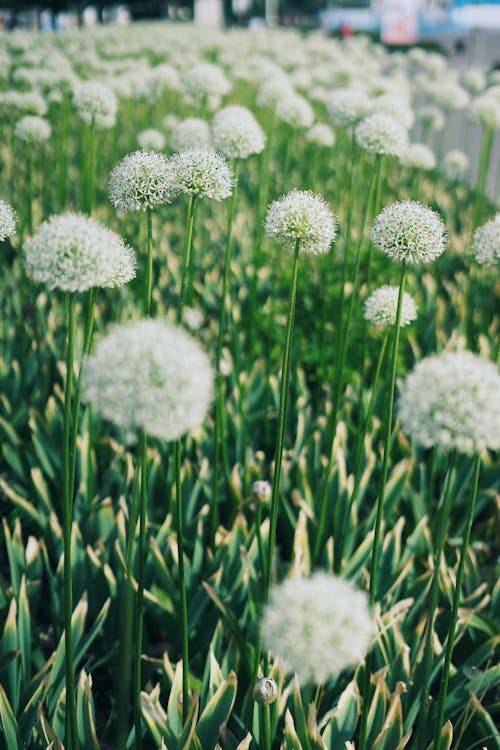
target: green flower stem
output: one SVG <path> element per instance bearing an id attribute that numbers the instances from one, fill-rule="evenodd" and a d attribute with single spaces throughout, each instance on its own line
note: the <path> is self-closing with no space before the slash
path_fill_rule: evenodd
<path id="1" fill-rule="evenodd" d="M 456 462 L 456 451 L 452 451 L 449 458 L 442 499 L 440 504 L 436 542 L 434 550 L 434 566 L 428 602 L 426 610 L 427 620 L 424 638 L 424 650 L 422 660 L 423 667 L 419 719 L 416 747 L 425 747 L 425 733 L 429 709 L 428 696 L 429 685 L 432 663 L 432 645 L 435 619 L 439 593 L 439 581 L 441 561 L 443 554 L 451 507 L 451 494 L 452 476 L 455 470 Z"/>
<path id="2" fill-rule="evenodd" d="M 379 378 L 382 365 L 386 352 L 388 340 L 388 333 L 383 338 L 376 367 L 367 413 L 357 437 L 355 461 L 353 476 L 354 476 L 353 489 L 339 539 L 339 548 L 336 556 L 336 565 L 337 573 L 341 568 L 343 551 L 352 509 L 357 497 L 359 490 L 361 478 L 361 463 L 365 438 L 371 423 L 375 406 Z"/>
<path id="3" fill-rule="evenodd" d="M 141 750 L 142 744 L 141 697 L 141 681 L 142 671 L 141 666 L 143 630 L 144 593 L 145 573 L 147 496 L 147 435 L 141 431 L 139 443 L 140 461 L 140 497 L 139 520 L 139 538 L 137 592 L 135 641 L 135 649 L 134 698 L 134 710 L 135 744 L 136 750 Z"/>
<path id="4" fill-rule="evenodd" d="M 479 453 L 475 459 L 473 474 L 472 487 L 467 513 L 466 523 L 458 567 L 452 609 L 451 620 L 449 628 L 443 669 L 438 700 L 434 739 L 433 750 L 440 750 L 441 742 L 441 729 L 443 722 L 445 706 L 451 663 L 455 640 L 455 634 L 458 617 L 458 611 L 460 603 L 462 586 L 466 561 L 470 540 L 472 526 L 477 497 L 481 464 L 481 457 Z"/>
<path id="5" fill-rule="evenodd" d="M 184 564 L 183 510 L 182 503 L 181 470 L 181 440 L 176 440 L 174 447 L 175 476 L 176 488 L 177 530 L 178 564 L 181 613 L 182 657 L 182 707 L 183 721 L 185 723 L 188 711 L 189 691 L 189 639 L 187 597 Z"/>
<path id="6" fill-rule="evenodd" d="M 92 212 L 94 200 L 95 182 L 96 154 L 95 131 L 95 125 L 92 121 L 92 124 L 86 127 L 87 135 L 85 142 L 86 145 L 85 166 L 84 199 L 83 206 L 84 212 L 90 215 Z"/>
<path id="7" fill-rule="evenodd" d="M 191 266 L 191 257 L 193 230 L 197 203 L 196 199 L 197 195 L 190 195 L 188 206 L 187 218 L 185 230 L 182 264 L 182 270 L 181 287 L 177 313 L 177 323 L 182 323 L 183 310 L 187 294 L 188 280 L 189 275 L 189 284 L 192 280 L 188 273 Z"/>
<path id="8" fill-rule="evenodd" d="M 271 583 L 279 500 L 279 492 L 285 428 L 290 373 L 291 355 L 291 347 L 295 314 L 298 269 L 300 245 L 300 240 L 296 240 L 295 246 L 287 321 L 283 359 L 278 420 L 278 429 L 276 439 L 275 464 L 272 491 L 269 534 L 266 571 L 264 591 L 264 602 L 268 601 Z"/>
<path id="9" fill-rule="evenodd" d="M 343 373 L 354 300 L 357 296 L 358 280 L 363 248 L 364 248 L 363 238 L 370 214 L 370 210 L 377 196 L 380 186 L 380 181 L 382 157 L 377 154 L 375 168 L 372 174 L 369 194 L 365 209 L 361 230 L 361 239 L 359 243 L 355 261 L 355 265 L 352 282 L 352 290 L 347 307 L 345 324 L 342 330 L 342 309 L 340 316 L 340 326 L 337 338 L 337 352 L 333 388 L 331 421 L 328 427 L 327 434 L 332 436 L 327 467 L 325 472 L 321 497 L 319 518 L 316 539 L 313 552 L 313 561 L 317 562 L 325 534 L 325 530 L 328 514 L 328 490 L 330 486 L 330 478 L 333 466 L 334 456 L 334 445 L 337 423 L 337 416 L 343 381 Z M 343 306 L 343 290 L 342 288 L 340 305 Z"/>
<path id="10" fill-rule="evenodd" d="M 373 608 L 376 598 L 377 584 L 377 570 L 380 547 L 380 536 L 386 487 L 388 475 L 394 399 L 401 317 L 403 297 L 407 271 L 406 265 L 404 263 L 399 286 L 399 292 L 391 358 L 391 363 L 389 387 L 387 395 L 387 407 L 384 434 L 384 445 L 383 462 L 377 506 L 372 553 L 369 592 L 370 604 Z M 370 676 L 372 660 L 368 654 L 366 661 L 364 678 L 363 705 L 361 721 L 359 750 L 366 750 L 366 735 L 368 715 L 368 703 L 370 683 Z"/>
<path id="11" fill-rule="evenodd" d="M 58 141 L 57 186 L 57 202 L 60 213 L 64 210 L 67 198 L 68 170 L 68 146 L 69 124 L 71 101 L 68 93 L 63 93 L 61 104 L 59 128 Z"/>
<path id="12" fill-rule="evenodd" d="M 237 162 L 234 166 L 235 178 L 235 187 L 228 206 L 228 222 L 226 248 L 223 271 L 223 281 L 221 297 L 215 367 L 216 371 L 216 393 L 214 431 L 214 455 L 212 497 L 212 502 L 210 506 L 210 537 L 212 545 L 214 544 L 216 530 L 219 522 L 218 503 L 218 487 L 220 455 L 221 447 L 223 451 L 227 452 L 226 446 L 223 414 L 224 404 L 224 395 L 223 382 L 220 365 L 225 328 L 226 314 L 226 305 L 228 293 L 231 264 L 232 234 L 232 228 L 238 193 L 238 167 Z M 225 458 L 225 465 L 229 462 Z"/>
<path id="13" fill-rule="evenodd" d="M 271 750 L 271 733 L 270 710 L 270 706 L 267 704 L 263 704 L 260 708 L 261 724 L 262 728 L 263 740 L 263 750 Z"/>
<path id="14" fill-rule="evenodd" d="M 72 583 L 71 538 L 73 511 L 70 482 L 72 457 L 75 447 L 71 441 L 71 422 L 74 356 L 75 320 L 75 296 L 69 292 L 67 296 L 68 314 L 68 331 L 66 365 L 66 377 L 64 397 L 63 458 L 63 502 L 62 506 L 63 524 L 64 558 L 64 599 L 66 702 L 65 727 L 65 746 L 67 750 L 78 750 L 79 745 L 77 727 L 75 686 L 72 629 L 73 600 Z"/>
<path id="15" fill-rule="evenodd" d="M 34 160 L 33 145 L 32 143 L 26 143 L 27 182 L 27 202 L 26 209 L 27 207 L 26 226 L 29 236 L 32 236 L 33 232 L 33 164 Z"/>
<path id="16" fill-rule="evenodd" d="M 488 169 L 490 162 L 494 136 L 494 131 L 491 129 L 484 129 L 481 142 L 480 156 L 477 176 L 471 234 L 481 222 L 483 214 L 484 201 L 487 188 Z"/>
<path id="17" fill-rule="evenodd" d="M 143 303 L 145 316 L 149 317 L 151 315 L 152 295 L 153 267 L 153 243 L 152 220 L 152 209 L 147 207 L 146 212 L 147 236 L 147 254 L 146 273 L 144 283 L 144 292 Z"/>

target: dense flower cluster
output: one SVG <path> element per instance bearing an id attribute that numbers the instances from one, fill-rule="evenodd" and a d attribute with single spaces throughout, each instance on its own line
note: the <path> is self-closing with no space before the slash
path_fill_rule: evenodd
<path id="1" fill-rule="evenodd" d="M 384 113 L 377 113 L 368 116 L 359 123 L 355 130 L 355 136 L 357 144 L 367 151 L 374 153 L 397 156 L 401 154 L 407 145 L 408 139 L 407 129 L 393 117 Z"/>
<path id="2" fill-rule="evenodd" d="M 0 242 L 14 235 L 16 231 L 16 219 L 14 211 L 8 202 L 1 198 L 0 199 Z"/>
<path id="3" fill-rule="evenodd" d="M 204 120 L 194 117 L 190 117 L 177 123 L 172 130 L 170 141 L 171 148 L 175 151 L 181 151 L 185 149 L 208 146 L 210 142 L 210 129 L 208 123 Z"/>
<path id="4" fill-rule="evenodd" d="M 308 101 L 303 97 L 295 94 L 285 94 L 277 102 L 275 111 L 278 119 L 294 128 L 300 129 L 309 128 L 312 124 L 314 120 L 314 113 L 312 108 Z"/>
<path id="5" fill-rule="evenodd" d="M 395 325 L 396 319 L 399 291 L 399 287 L 384 285 L 371 293 L 364 303 L 364 318 L 375 326 L 379 327 Z M 414 301 L 409 293 L 405 292 L 403 294 L 400 324 L 402 327 L 408 325 L 416 319 L 417 315 L 417 309 Z"/>
<path id="6" fill-rule="evenodd" d="M 445 154 L 442 164 L 443 170 L 449 179 L 455 180 L 463 177 L 469 168 L 469 158 L 466 153 L 458 149 L 453 149 Z"/>
<path id="7" fill-rule="evenodd" d="M 371 228 L 370 236 L 372 241 L 381 251 L 394 260 L 409 263 L 422 263 L 433 260 L 445 251 L 447 238 L 446 228 L 440 216 L 431 209 L 415 201 L 401 201 L 386 207 L 375 219 Z"/>
<path id="8" fill-rule="evenodd" d="M 214 147 L 228 159 L 236 158 L 241 159 L 247 158 L 251 155 L 260 153 L 264 148 L 266 139 L 262 129 L 251 112 L 245 107 L 230 104 L 217 112 L 212 122 L 212 140 Z"/>
<path id="9" fill-rule="evenodd" d="M 402 429 L 416 443 L 426 448 L 437 447 L 448 451 L 454 449 L 467 454 L 479 453 L 485 448 L 500 449 L 500 375 L 496 366 L 491 362 L 469 352 L 465 351 L 431 356 L 419 362 L 405 380 L 400 395 L 398 411 Z"/>
<path id="10" fill-rule="evenodd" d="M 425 144 L 421 143 L 413 143 L 408 145 L 402 153 L 400 159 L 405 166 L 427 170 L 433 170 L 436 166 L 436 158 L 431 148 Z"/>
<path id="11" fill-rule="evenodd" d="M 230 167 L 225 158 L 212 148 L 190 148 L 173 155 L 170 161 L 172 168 L 172 184 L 176 192 L 210 198 L 219 201 L 231 196 L 234 184 L 234 176 Z"/>
<path id="12" fill-rule="evenodd" d="M 337 229 L 337 221 L 322 197 L 310 191 L 302 191 L 294 190 L 270 204 L 265 221 L 265 234 L 286 249 L 293 250 L 298 240 L 301 252 L 317 254 L 324 253 L 328 251 L 335 237 Z"/>
<path id="13" fill-rule="evenodd" d="M 138 144 L 142 150 L 161 151 L 166 147 L 166 139 L 163 133 L 156 129 L 151 128 L 140 132 L 137 137 Z"/>
<path id="14" fill-rule="evenodd" d="M 35 236 L 27 240 L 24 245 L 24 263 L 27 274 L 36 281 L 43 282 L 51 288 L 56 288 L 71 292 L 84 291 L 94 287 L 110 287 L 121 286 L 135 277 L 136 264 L 134 254 L 114 232 L 87 216 L 71 213 L 67 213 L 51 217 L 40 225 Z"/>
<path id="15" fill-rule="evenodd" d="M 140 150 L 126 155 L 111 172 L 108 188 L 109 197 L 111 202 L 119 211 L 126 212 L 144 211 L 170 202 L 174 199 L 178 192 L 173 185 L 172 169 L 169 160 L 162 154 L 152 151 Z"/>
<path id="16" fill-rule="evenodd" d="M 316 145 L 326 147 L 332 147 L 335 143 L 335 134 L 331 127 L 324 123 L 316 123 L 306 131 L 305 137 L 307 141 Z"/>
<path id="17" fill-rule="evenodd" d="M 114 126 L 117 108 L 117 99 L 114 93 L 108 86 L 96 81 L 86 81 L 79 85 L 74 96 L 73 101 L 75 107 L 80 117 L 90 125 L 94 125 L 99 128 L 109 128 Z"/>
<path id="18" fill-rule="evenodd" d="M 344 669 L 355 665 L 362 660 L 369 646 L 374 630 L 374 621 L 369 609 L 367 594 L 357 589 L 351 582 L 319 570 L 309 578 L 291 578 L 271 589 L 271 600 L 265 610 L 262 625 L 263 645 L 275 656 L 283 659 L 286 671 L 296 673 L 303 684 L 310 682 L 319 684 L 336 675 Z"/>
<path id="19" fill-rule="evenodd" d="M 496 266 L 500 265 L 500 216 L 495 219 L 487 222 L 483 225 L 476 229 L 473 238 L 473 253 L 476 260 L 479 264 L 490 267 Z"/>
<path id="20" fill-rule="evenodd" d="M 17 122 L 14 131 L 15 136 L 21 140 L 36 144 L 41 143 L 49 139 L 51 135 L 51 128 L 49 122 L 43 118 L 35 115 L 26 115 Z"/>
<path id="21" fill-rule="evenodd" d="M 327 107 L 331 120 L 333 124 L 342 127 L 350 127 L 354 125 L 360 120 L 367 115 L 370 104 L 368 96 L 364 92 L 354 89 L 338 89 L 329 98 L 327 102 Z"/>
<path id="22" fill-rule="evenodd" d="M 166 322 L 150 319 L 117 326 L 97 344 L 94 354 L 87 360 L 84 383 L 84 399 L 93 405 L 96 412 L 122 430 L 127 441 L 133 441 L 141 430 L 152 436 L 171 441 L 198 427 L 204 419 L 212 399 L 213 373 L 207 357 L 199 345 L 190 335 Z"/>

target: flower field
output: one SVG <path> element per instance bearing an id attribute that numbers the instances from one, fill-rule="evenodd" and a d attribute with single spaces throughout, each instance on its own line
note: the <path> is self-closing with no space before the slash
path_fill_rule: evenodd
<path id="1" fill-rule="evenodd" d="M 500 72 L 452 69 L 443 56 L 419 48 L 393 53 L 361 36 L 342 41 L 288 31 L 201 31 L 187 25 L 156 24 L 39 35 L 20 31 L 2 35 L 0 49 L 0 244 L 2 249 L 0 395 L 0 750 L 464 750 L 499 749 L 499 671 L 498 498 L 500 487 L 500 362 L 499 317 L 500 214 L 493 198 L 499 167 L 492 158 L 500 124 Z M 478 162 L 469 155 L 474 135 L 482 139 Z M 464 110 L 466 127 L 455 133 L 456 112 Z"/>

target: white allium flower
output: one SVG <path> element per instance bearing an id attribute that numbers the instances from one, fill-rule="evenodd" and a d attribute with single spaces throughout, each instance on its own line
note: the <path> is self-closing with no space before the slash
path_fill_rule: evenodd
<path id="1" fill-rule="evenodd" d="M 427 92 L 429 99 L 445 109 L 452 110 L 459 110 L 463 109 L 468 105 L 470 98 L 466 89 L 461 86 L 455 81 L 448 76 L 445 78 L 441 78 L 434 81 L 427 86 Z"/>
<path id="2" fill-rule="evenodd" d="M 134 278 L 136 265 L 134 255 L 119 236 L 109 229 L 85 215 L 70 213 L 52 216 L 40 225 L 35 236 L 25 241 L 24 248 L 24 264 L 27 274 L 36 281 L 45 283 L 51 288 L 58 288 L 69 292 L 85 291 L 94 287 L 113 287 L 122 285 Z"/>
<path id="3" fill-rule="evenodd" d="M 127 155 L 121 160 L 111 173 L 108 188 L 109 197 L 111 202 L 117 210 L 124 212 L 144 211 L 171 202 L 178 193 L 173 186 L 173 177 L 170 162 L 164 155 L 153 151 L 140 150 Z"/>
<path id="4" fill-rule="evenodd" d="M 162 127 L 167 133 L 171 133 L 180 121 L 176 115 L 169 113 L 163 118 L 162 123 Z"/>
<path id="5" fill-rule="evenodd" d="M 471 102 L 467 113 L 470 120 L 481 125 L 486 129 L 495 130 L 500 127 L 500 100 L 499 100 L 487 93 L 485 93 L 475 99 Z"/>
<path id="6" fill-rule="evenodd" d="M 49 139 L 51 135 L 51 128 L 49 122 L 41 117 L 34 115 L 26 115 L 17 122 L 14 131 L 14 135 L 21 140 L 37 144 L 41 143 Z"/>
<path id="7" fill-rule="evenodd" d="M 289 94 L 285 93 L 278 101 L 275 109 L 275 113 L 278 119 L 294 128 L 300 129 L 309 128 L 312 124 L 314 120 L 314 113 L 312 108 L 308 101 L 303 97 L 295 94 Z"/>
<path id="8" fill-rule="evenodd" d="M 262 83 L 258 91 L 256 102 L 258 107 L 268 107 L 274 109 L 278 103 L 285 95 L 292 96 L 294 95 L 293 87 L 287 78 L 283 76 L 279 76 L 270 78 Z"/>
<path id="9" fill-rule="evenodd" d="M 491 267 L 500 265 L 500 219 L 498 215 L 496 218 L 487 222 L 475 230 L 473 238 L 473 253 L 476 260 L 479 264 Z"/>
<path id="10" fill-rule="evenodd" d="M 422 105 L 416 112 L 417 121 L 421 123 L 424 128 L 428 128 L 432 130 L 442 130 L 445 123 L 445 118 L 442 110 L 434 105 Z"/>
<path id="11" fill-rule="evenodd" d="M 151 128 L 140 132 L 136 138 L 141 149 L 155 151 L 162 151 L 166 145 L 166 139 L 163 133 L 156 129 Z"/>
<path id="12" fill-rule="evenodd" d="M 113 91 L 108 86 L 96 81 L 85 81 L 78 86 L 73 98 L 73 102 L 80 117 L 88 124 L 101 128 L 109 128 L 114 125 L 117 108 L 117 99 Z"/>
<path id="13" fill-rule="evenodd" d="M 171 441 L 196 428 L 203 422 L 212 399 L 213 385 L 213 374 L 208 358 L 199 345 L 189 334 L 165 321 L 149 319 L 117 326 L 99 342 L 86 364 L 84 382 L 84 400 L 92 404 L 96 412 L 122 430 L 127 441 L 132 442 L 140 430 L 151 436 Z"/>
<path id="14" fill-rule="evenodd" d="M 308 578 L 289 578 L 281 584 L 272 587 L 270 602 L 264 611 L 262 633 L 264 647 L 283 660 L 286 672 L 296 672 L 302 684 L 312 682 L 319 684 L 361 661 L 367 652 L 375 628 L 366 593 L 358 589 L 349 581 L 319 570 Z"/>
<path id="15" fill-rule="evenodd" d="M 185 89 L 188 96 L 193 102 L 200 106 L 209 101 L 215 99 L 219 99 L 225 96 L 231 89 L 231 84 L 220 67 L 209 63 L 201 63 L 190 70 L 185 80 Z"/>
<path id="16" fill-rule="evenodd" d="M 48 108 L 47 103 L 41 94 L 35 91 L 24 92 L 12 91 L 7 91 L 0 94 L 0 103 L 7 109 L 15 109 L 21 112 L 41 116 L 46 115 Z"/>
<path id="17" fill-rule="evenodd" d="M 495 364 L 467 351 L 453 353 L 449 352 L 428 357 L 417 364 L 413 371 L 406 377 L 400 394 L 398 411 L 402 429 L 416 443 L 426 448 L 437 447 L 448 451 L 454 449 L 467 454 L 476 454 L 487 448 L 500 449 L 500 375 Z"/>
<path id="18" fill-rule="evenodd" d="M 402 153 L 400 157 L 401 163 L 409 167 L 417 168 L 427 170 L 433 170 L 436 166 L 436 158 L 431 148 L 423 143 L 410 143 Z"/>
<path id="19" fill-rule="evenodd" d="M 413 110 L 407 102 L 402 98 L 391 94 L 387 94 L 376 97 L 370 101 L 370 114 L 380 113 L 389 115 L 399 122 L 404 128 L 409 129 L 413 126 L 415 118 Z"/>
<path id="20" fill-rule="evenodd" d="M 335 125 L 346 128 L 354 125 L 367 115 L 370 105 L 370 101 L 368 97 L 364 92 L 353 89 L 339 89 L 333 92 L 327 103 L 327 107 L 331 121 Z"/>
<path id="21" fill-rule="evenodd" d="M 335 143 L 335 135 L 332 129 L 326 123 L 317 123 L 307 130 L 305 136 L 306 140 L 319 146 L 328 147 L 332 147 Z"/>
<path id="22" fill-rule="evenodd" d="M 190 148 L 175 154 L 170 159 L 173 175 L 173 182 L 176 192 L 210 198 L 219 201 L 229 197 L 232 193 L 234 182 L 234 176 L 230 167 L 224 157 L 211 148 Z"/>
<path id="23" fill-rule="evenodd" d="M 192 148 L 208 146 L 210 142 L 210 129 L 208 123 L 204 120 L 196 117 L 192 117 L 181 121 L 176 124 L 172 131 L 170 142 L 171 148 L 175 151 L 181 151 L 188 148 Z"/>
<path id="24" fill-rule="evenodd" d="M 395 286 L 384 285 L 371 293 L 364 303 L 364 318 L 375 326 L 380 327 L 394 325 L 396 321 L 399 288 Z M 400 324 L 402 327 L 408 325 L 417 318 L 417 309 L 414 301 L 409 293 L 404 292 L 403 295 Z"/>
<path id="25" fill-rule="evenodd" d="M 355 133 L 355 139 L 359 146 L 372 153 L 391 155 L 395 156 L 400 155 L 407 145 L 408 139 L 407 131 L 399 122 L 389 115 L 381 113 L 370 115 L 364 119 L 356 126 Z"/>
<path id="26" fill-rule="evenodd" d="M 468 69 L 462 73 L 462 81 L 466 89 L 472 94 L 476 94 L 482 91 L 486 86 L 486 75 L 481 69 Z"/>
<path id="27" fill-rule="evenodd" d="M 370 233 L 371 240 L 381 251 L 394 260 L 409 263 L 422 263 L 435 259 L 446 250 L 447 235 L 446 228 L 440 216 L 430 208 L 415 201 L 406 200 L 387 206 L 375 219 L 372 225 Z"/>
<path id="28" fill-rule="evenodd" d="M 444 172 L 449 179 L 455 180 L 464 176 L 469 166 L 469 158 L 466 153 L 458 149 L 453 149 L 445 154 L 442 164 Z"/>
<path id="29" fill-rule="evenodd" d="M 300 252 L 318 254 L 327 253 L 336 235 L 337 227 L 337 221 L 330 209 L 322 197 L 310 191 L 293 190 L 272 203 L 269 207 L 265 220 L 265 234 L 283 247 L 293 251 L 298 240 L 300 244 Z"/>
<path id="30" fill-rule="evenodd" d="M 247 159 L 250 155 L 260 153 L 265 146 L 266 138 L 262 129 L 250 110 L 245 107 L 230 104 L 217 112 L 213 119 L 211 128 L 213 146 L 228 159 Z"/>
<path id="31" fill-rule="evenodd" d="M 16 231 L 16 217 L 14 211 L 8 202 L 1 198 L 0 199 L 0 242 L 14 235 Z"/>

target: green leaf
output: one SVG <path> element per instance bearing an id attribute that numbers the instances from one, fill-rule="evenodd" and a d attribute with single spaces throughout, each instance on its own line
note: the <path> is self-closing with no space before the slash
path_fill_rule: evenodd
<path id="1" fill-rule="evenodd" d="M 196 730 L 196 735 L 200 743 L 203 750 L 213 750 L 219 738 L 221 727 L 227 722 L 233 707 L 236 696 L 237 684 L 236 674 L 232 671 L 219 687 L 217 691 L 206 706 L 201 715 Z"/>
<path id="2" fill-rule="evenodd" d="M 38 686 L 26 705 L 19 720 L 19 731 L 22 741 L 23 747 L 28 747 L 32 731 L 45 695 L 47 689 L 47 685 L 44 679 Z"/>
<path id="3" fill-rule="evenodd" d="M 19 647 L 21 651 L 21 662 L 24 685 L 28 684 L 31 678 L 31 622 L 29 604 L 27 596 L 26 581 L 25 575 L 22 575 L 18 604 L 18 635 Z"/>
<path id="4" fill-rule="evenodd" d="M 79 739 L 83 750 L 99 750 L 100 746 L 97 737 L 95 725 L 95 714 L 92 696 L 92 678 L 82 670 L 79 679 L 77 689 L 77 722 Z"/>
<path id="5" fill-rule="evenodd" d="M 345 742 L 352 739 L 358 718 L 358 714 L 360 707 L 360 699 L 358 687 L 355 681 L 351 681 L 344 690 L 340 697 L 336 707 L 329 715 L 329 719 L 322 736 L 330 750 L 334 750 L 338 747 L 343 747 Z"/>
<path id="6" fill-rule="evenodd" d="M 285 714 L 284 743 L 285 750 L 303 750 L 303 749 L 298 736 L 296 732 L 292 716 L 288 708 Z"/>
<path id="7" fill-rule="evenodd" d="M 6 742 L 7 750 L 24 750 L 21 742 L 17 723 L 6 693 L 2 685 L 0 683 L 0 712 L 1 726 Z"/>
<path id="8" fill-rule="evenodd" d="M 19 649 L 19 642 L 17 628 L 17 604 L 15 599 L 12 599 L 10 605 L 2 636 L 0 643 L 0 654 L 3 655 Z M 9 660 L 5 668 L 5 676 L 2 676 L 2 683 L 5 687 L 12 706 L 16 712 L 19 704 L 20 686 L 20 677 L 19 660 L 15 659 Z"/>

